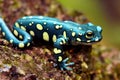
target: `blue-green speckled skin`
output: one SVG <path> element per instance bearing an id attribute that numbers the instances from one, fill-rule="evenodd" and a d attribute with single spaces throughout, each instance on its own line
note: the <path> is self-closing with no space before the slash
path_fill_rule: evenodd
<path id="1" fill-rule="evenodd" d="M 67 69 L 65 70 L 69 70 L 72 69 L 67 66 L 69 66 L 74 64 L 75 63 L 71 63 L 67 64 L 66 62 L 68 59 L 69 58 L 63 59 L 63 45 L 76 45 L 85 44 L 89 45 L 93 43 L 99 42 L 102 38 L 101 34 L 102 30 L 103 29 L 99 26 L 96 26 L 91 23 L 84 24 L 80 24 L 70 21 L 61 21 L 55 18 L 48 17 L 42 16 L 25 16 L 16 21 L 13 27 L 13 33 L 10 31 L 5 23 L 1 17 L 0 20 L 0 29 L 3 35 L 6 39 L 7 40 L 15 46 L 20 48 L 24 48 L 30 46 L 30 45 L 33 40 L 33 39 L 37 39 L 41 41 L 43 40 L 47 42 L 52 43 L 54 47 L 53 52 L 54 52 L 57 64 L 58 67 L 62 70 Z"/>

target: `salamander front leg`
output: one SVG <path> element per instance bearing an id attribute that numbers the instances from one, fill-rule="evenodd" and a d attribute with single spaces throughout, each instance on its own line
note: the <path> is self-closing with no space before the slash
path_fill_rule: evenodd
<path id="1" fill-rule="evenodd" d="M 73 65 L 75 63 L 73 62 L 67 63 L 67 62 L 69 58 L 63 59 L 63 55 L 64 57 L 63 53 L 63 49 L 62 45 L 66 44 L 66 43 L 68 40 L 63 37 L 59 38 L 58 38 L 54 44 L 54 50 L 53 51 L 55 55 L 54 54 L 57 64 L 56 66 L 62 70 L 72 70 L 69 66 Z"/>

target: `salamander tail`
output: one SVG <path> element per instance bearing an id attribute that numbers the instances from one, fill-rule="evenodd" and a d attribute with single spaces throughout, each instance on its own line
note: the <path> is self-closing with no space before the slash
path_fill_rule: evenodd
<path id="1" fill-rule="evenodd" d="M 4 21 L 2 18 L 0 18 L 0 30 L 2 32 L 2 34 L 6 39 L 7 40 L 14 45 L 13 46 L 21 48 L 28 47 L 30 44 L 32 40 L 32 38 L 31 35 L 29 35 L 27 32 L 21 29 L 16 27 L 16 28 L 14 28 L 14 30 L 13 30 L 14 32 L 12 33 L 9 28 L 7 27 L 6 23 Z M 15 37 L 15 35 L 14 34 L 17 34 L 18 36 L 21 36 L 23 39 L 21 40 L 19 39 L 19 37 Z M 14 33 L 14 34 L 13 34 Z"/>

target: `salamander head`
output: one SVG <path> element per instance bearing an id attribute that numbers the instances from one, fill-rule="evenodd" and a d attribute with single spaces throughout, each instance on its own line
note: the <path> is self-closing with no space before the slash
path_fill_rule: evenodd
<path id="1" fill-rule="evenodd" d="M 70 40 L 73 41 L 71 43 L 75 45 L 82 44 L 90 45 L 90 44 L 98 42 L 102 39 L 102 34 L 101 36 L 102 32 L 102 28 L 100 26 L 96 26 L 91 23 L 86 23 L 88 24 L 83 24 L 79 26 L 76 27 L 79 29 L 76 29 L 76 34 L 73 39 L 74 40 Z"/>

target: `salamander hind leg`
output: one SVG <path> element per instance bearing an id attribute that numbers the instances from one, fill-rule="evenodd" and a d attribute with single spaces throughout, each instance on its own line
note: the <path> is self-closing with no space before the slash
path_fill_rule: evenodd
<path id="1" fill-rule="evenodd" d="M 73 65 L 74 63 L 75 62 L 65 63 L 67 62 L 69 58 L 63 59 L 64 55 L 63 54 L 63 49 L 62 45 L 65 44 L 66 44 L 67 39 L 66 39 L 63 37 L 59 38 L 55 41 L 57 42 L 54 42 L 54 51 L 53 49 L 54 54 L 57 64 L 56 66 L 62 70 L 72 70 L 69 66 Z"/>

